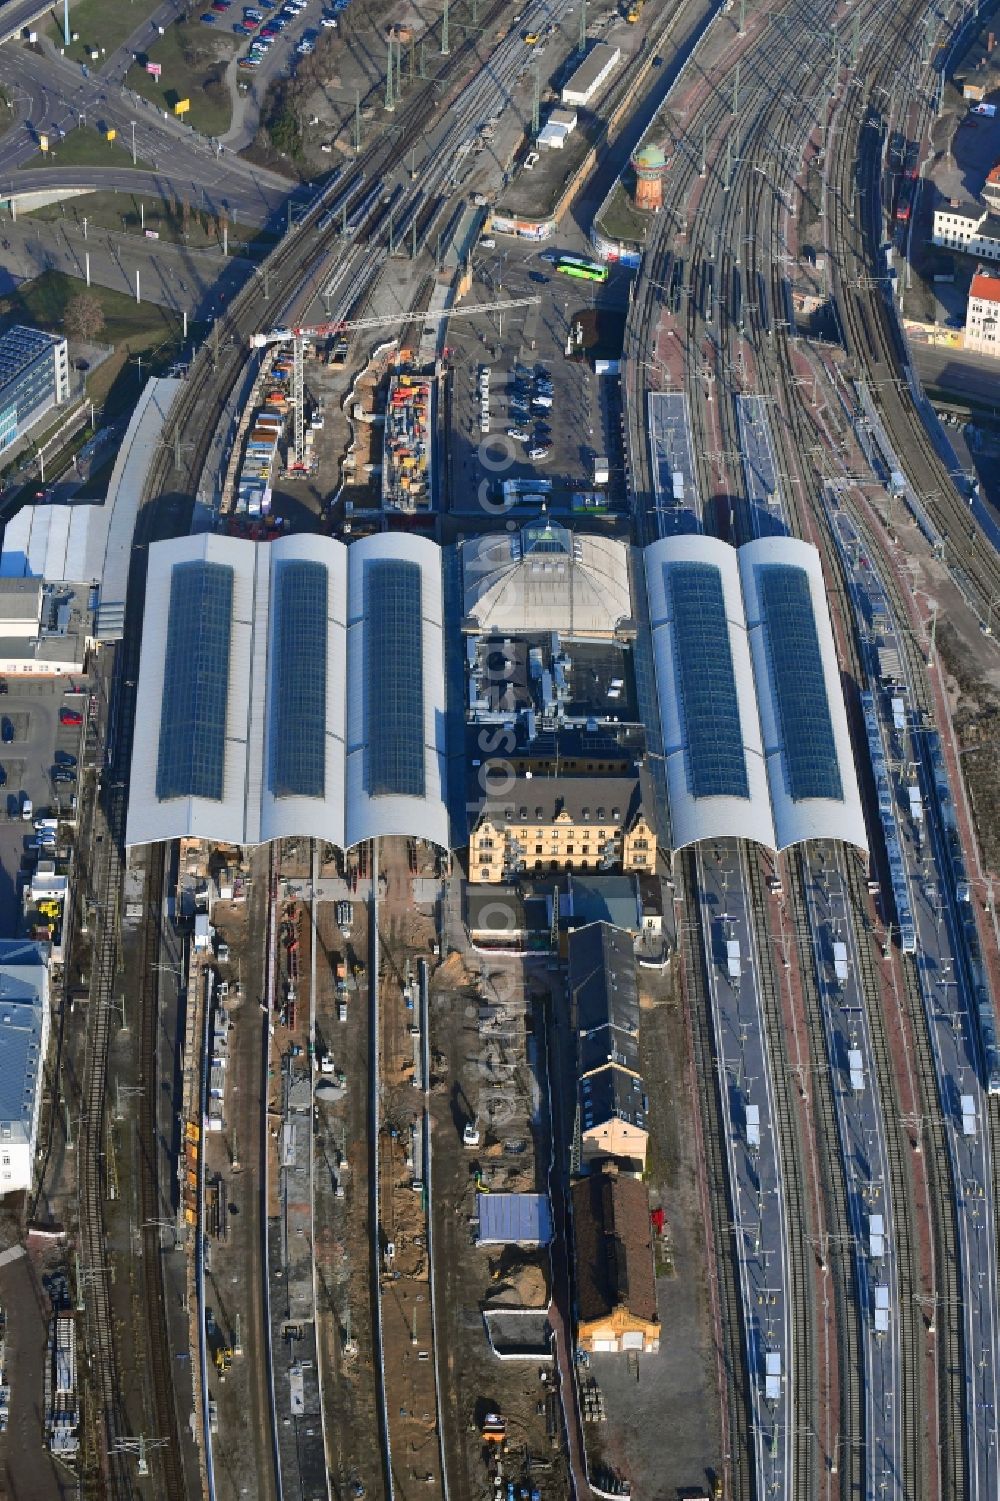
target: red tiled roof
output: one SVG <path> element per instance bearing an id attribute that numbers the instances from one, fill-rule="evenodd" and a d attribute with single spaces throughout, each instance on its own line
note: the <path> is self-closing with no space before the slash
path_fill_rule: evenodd
<path id="1" fill-rule="evenodd" d="M 650 1323 L 657 1321 L 657 1311 L 648 1190 L 644 1182 L 612 1171 L 596 1172 L 576 1182 L 571 1189 L 576 1260 L 578 1308 L 582 1323 L 609 1316 L 619 1304 L 624 1304 L 635 1318 Z"/>
<path id="2" fill-rule="evenodd" d="M 1000 162 L 989 171 L 986 181 L 989 184 L 1000 184 Z"/>
<path id="3" fill-rule="evenodd" d="M 991 302 L 1000 303 L 1000 277 L 981 272 L 975 274 L 972 280 L 970 291 L 970 296 Z"/>

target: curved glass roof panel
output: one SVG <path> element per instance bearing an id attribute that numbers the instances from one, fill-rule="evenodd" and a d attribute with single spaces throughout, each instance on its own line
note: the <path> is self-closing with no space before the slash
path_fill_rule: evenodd
<path id="1" fill-rule="evenodd" d="M 722 580 L 718 567 L 710 563 L 677 561 L 669 565 L 667 581 L 673 617 L 674 659 L 685 730 L 690 791 L 695 798 L 721 796 L 749 798 L 750 792 Z"/>
<path id="2" fill-rule="evenodd" d="M 793 802 L 817 798 L 843 800 L 843 788 L 821 653 L 812 604 L 808 574 L 805 569 L 789 564 L 769 564 L 759 567 L 758 585 L 776 708 L 783 744 L 789 792 Z"/>
<path id="3" fill-rule="evenodd" d="M 298 559 L 277 563 L 274 581 L 272 658 L 270 667 L 269 760 L 269 789 L 275 797 L 296 796 L 323 798 L 326 790 L 326 709 L 328 630 L 328 568 L 321 562 Z"/>
<path id="4" fill-rule="evenodd" d="M 170 593 L 157 765 L 156 796 L 161 800 L 182 797 L 199 797 L 222 801 L 224 794 L 225 751 L 234 581 L 234 570 L 230 566 L 202 561 L 176 563 L 171 572 Z"/>
<path id="5" fill-rule="evenodd" d="M 425 797 L 422 584 L 420 564 L 398 559 L 370 560 L 364 564 L 366 790 L 370 796 L 391 795 Z"/>

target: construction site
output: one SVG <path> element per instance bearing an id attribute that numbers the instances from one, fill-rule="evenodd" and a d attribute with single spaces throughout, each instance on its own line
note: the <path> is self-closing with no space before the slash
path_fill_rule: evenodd
<path id="1" fill-rule="evenodd" d="M 382 498 L 384 508 L 410 512 L 429 509 L 432 504 L 432 455 L 434 412 L 434 381 L 432 377 L 402 371 L 392 378 L 389 387 L 384 426 L 382 477 Z"/>
<path id="2" fill-rule="evenodd" d="M 434 980 L 430 1027 L 441 1081 L 433 1102 L 436 1256 L 448 1356 L 441 1364 L 450 1483 L 457 1494 L 488 1497 L 512 1484 L 549 1499 L 570 1494 L 559 1387 L 565 1378 L 568 1329 L 554 1295 L 552 1228 L 547 1195 L 552 1150 L 544 1015 L 547 997 L 544 977 L 521 958 L 478 955 L 467 949 L 451 953 Z"/>

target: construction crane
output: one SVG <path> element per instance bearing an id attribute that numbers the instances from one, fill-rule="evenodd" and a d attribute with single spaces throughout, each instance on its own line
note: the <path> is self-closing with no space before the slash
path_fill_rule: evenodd
<path id="1" fill-rule="evenodd" d="M 301 467 L 304 456 L 304 347 L 306 342 L 336 335 L 393 326 L 401 327 L 411 323 L 427 323 L 480 314 L 501 313 L 508 310 L 541 304 L 541 296 L 534 295 L 459 307 L 450 306 L 440 309 L 370 317 L 353 320 L 333 320 L 313 325 L 278 328 L 251 336 L 251 348 L 258 349 L 291 341 L 293 348 L 292 375 L 292 400 L 294 427 L 294 457 L 288 468 Z"/>

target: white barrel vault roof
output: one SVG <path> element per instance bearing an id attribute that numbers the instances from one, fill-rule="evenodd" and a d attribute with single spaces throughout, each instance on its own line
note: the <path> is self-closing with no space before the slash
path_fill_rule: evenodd
<path id="1" fill-rule="evenodd" d="M 647 592 L 671 821 L 671 844 L 677 849 L 705 839 L 739 836 L 774 848 L 775 840 L 749 646 L 745 625 L 736 550 L 725 543 L 708 536 L 691 534 L 662 539 L 644 550 Z M 667 575 L 672 564 L 685 562 L 706 563 L 718 568 L 726 609 L 728 637 L 737 694 L 749 794 L 747 799 L 725 796 L 696 798 L 691 789 L 691 750 L 685 731 L 677 664 L 672 602 L 667 587 Z"/>
<path id="2" fill-rule="evenodd" d="M 188 836 L 244 846 L 292 836 L 319 838 L 342 848 L 373 836 L 399 834 L 448 846 L 448 822 L 445 804 L 445 706 L 440 549 L 433 542 L 409 536 L 378 536 L 347 547 L 335 539 L 302 534 L 264 543 L 205 534 L 152 545 L 149 552 L 126 837 L 128 846 Z M 156 795 L 172 572 L 177 564 L 196 561 L 222 564 L 233 570 L 233 584 L 222 798 Z M 420 647 L 424 717 L 423 744 L 425 796 L 402 798 L 368 793 L 363 572 L 365 560 L 394 558 L 418 563 L 421 571 L 422 637 Z M 275 795 L 270 776 L 273 753 L 281 736 L 301 733 L 293 712 L 285 723 L 276 675 L 276 578 L 281 565 L 297 561 L 321 562 L 327 569 L 327 618 L 316 630 L 325 630 L 326 682 L 322 796 Z M 300 640 L 298 650 L 320 670 L 322 656 L 317 639 Z"/>
<path id="3" fill-rule="evenodd" d="M 768 536 L 739 548 L 739 569 L 757 687 L 757 694 L 778 849 L 813 839 L 836 839 L 868 852 L 868 840 L 849 731 L 838 660 L 819 553 L 813 545 L 788 536 Z M 769 565 L 785 565 L 801 569 L 807 577 L 822 666 L 822 672 L 842 788 L 842 797 L 793 799 L 789 790 L 786 749 L 776 709 L 773 670 L 763 628 L 763 613 L 758 584 L 760 568 Z"/>
<path id="4" fill-rule="evenodd" d="M 450 841 L 446 801 L 446 704 L 443 638 L 443 603 L 440 547 L 432 541 L 414 535 L 383 533 L 360 540 L 349 548 L 347 682 L 349 711 L 346 768 L 347 845 L 351 846 L 372 837 L 396 834 L 419 838 L 447 849 Z M 364 571 L 367 562 L 393 560 L 418 563 L 421 571 L 421 658 L 423 666 L 423 746 L 425 796 L 370 795 L 367 790 L 370 748 L 368 737 L 369 696 L 376 690 L 367 673 L 365 655 Z M 372 723 L 378 725 L 380 705 L 373 704 Z"/>
<path id="5" fill-rule="evenodd" d="M 811 838 L 838 839 L 868 852 L 868 844 L 819 555 L 813 546 L 787 537 L 765 537 L 738 550 L 703 534 L 664 538 L 644 549 L 646 585 L 671 827 L 671 845 L 675 850 L 702 840 L 725 837 L 748 839 L 777 851 Z M 690 561 L 718 568 L 724 599 L 749 796 L 695 796 L 691 786 L 691 748 L 686 731 L 676 655 L 672 605 L 667 585 L 670 566 Z M 793 800 L 789 789 L 786 752 L 776 707 L 772 664 L 767 646 L 758 582 L 760 568 L 772 563 L 802 569 L 807 579 L 841 786 L 841 796 Z"/>

